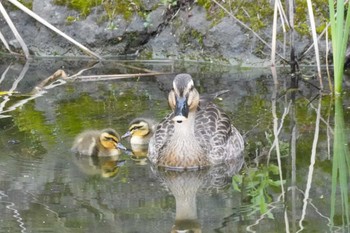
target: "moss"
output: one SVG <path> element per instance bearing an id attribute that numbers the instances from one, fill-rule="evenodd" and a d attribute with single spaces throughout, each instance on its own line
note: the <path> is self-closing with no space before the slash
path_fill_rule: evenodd
<path id="1" fill-rule="evenodd" d="M 88 16 L 92 8 L 101 4 L 102 2 L 102 0 L 54 0 L 54 4 L 65 6 L 69 7 L 68 8 L 76 10 L 81 13 L 81 15 L 85 17 Z"/>
<path id="2" fill-rule="evenodd" d="M 180 36 L 180 41 L 179 41 L 182 45 L 186 46 L 197 47 L 195 46 L 203 47 L 204 44 L 203 43 L 204 36 L 198 31 L 194 29 L 191 29 L 187 30 L 183 33 Z"/>
<path id="3" fill-rule="evenodd" d="M 309 20 L 307 2 L 303 0 L 296 0 L 295 17 L 295 30 L 302 35 L 311 35 L 311 30 L 310 25 L 308 22 Z M 312 1 L 315 18 L 315 19 L 319 21 L 316 22 L 317 28 L 317 33 L 321 33 L 326 26 L 326 22 L 329 16 L 328 9 L 328 1 L 318 0 L 314 0 Z"/>
<path id="4" fill-rule="evenodd" d="M 67 24 L 69 25 L 76 21 L 77 21 L 77 17 L 71 16 L 67 16 L 66 19 Z"/>
<path id="5" fill-rule="evenodd" d="M 148 49 L 144 49 L 146 50 L 141 51 L 140 55 L 140 59 L 150 60 L 153 59 L 153 52 Z"/>
<path id="6" fill-rule="evenodd" d="M 198 5 L 199 5 L 203 7 L 208 10 L 210 9 L 212 5 L 212 1 L 208 0 L 199 0 L 197 1 Z"/>
<path id="7" fill-rule="evenodd" d="M 256 31 L 265 27 L 272 22 L 273 9 L 270 4 L 269 0 L 246 1 L 244 0 L 237 0 L 233 3 L 226 1 L 225 3 L 221 3 L 222 7 L 233 13 L 234 16 L 249 26 L 255 31 Z M 198 0 L 197 4 L 203 7 L 207 10 L 207 19 L 213 22 L 213 26 L 220 22 L 222 18 L 227 16 L 227 12 L 220 7 L 209 0 Z M 257 4 L 259 7 L 257 8 Z"/>
<path id="8" fill-rule="evenodd" d="M 136 12 L 141 11 L 142 7 L 140 0 L 110 0 L 112 1 L 107 1 L 103 2 L 103 6 L 110 20 L 113 20 L 116 15 L 122 15 L 126 19 L 130 19 L 132 15 Z"/>
<path id="9" fill-rule="evenodd" d="M 84 17 L 88 16 L 90 13 L 92 8 L 98 6 L 102 5 L 106 13 L 109 20 L 113 20 L 117 15 L 122 15 L 126 19 L 130 19 L 132 15 L 136 12 L 138 12 L 142 15 L 144 15 L 142 10 L 143 6 L 140 0 L 111 0 L 107 1 L 99 0 L 54 0 L 54 4 L 63 6 L 67 6 L 68 8 L 73 9 L 77 11 Z"/>
<path id="10" fill-rule="evenodd" d="M 231 12 L 238 19 L 257 32 L 271 24 L 273 15 L 273 6 L 270 0 L 259 0 L 255 1 L 237 0 L 232 3 L 231 1 L 221 2 L 220 3 L 227 11 Z M 310 28 L 307 9 L 307 2 L 303 0 L 296 0 L 295 15 L 295 30 L 302 35 L 310 35 Z M 197 5 L 204 7 L 207 11 L 207 19 L 213 22 L 212 26 L 216 25 L 224 17 L 229 15 L 221 7 L 209 0 L 197 0 Z M 313 5 L 314 13 L 317 20 L 317 33 L 321 33 L 325 28 L 328 17 L 328 2 L 321 0 L 313 0 Z"/>
<path id="11" fill-rule="evenodd" d="M 32 10 L 33 4 L 33 0 L 19 0 L 20 4 L 21 3 L 29 9 Z"/>

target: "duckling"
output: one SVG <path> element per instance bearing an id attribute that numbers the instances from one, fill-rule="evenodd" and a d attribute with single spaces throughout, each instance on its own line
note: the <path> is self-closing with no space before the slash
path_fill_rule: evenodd
<path id="1" fill-rule="evenodd" d="M 130 122 L 129 125 L 129 130 L 120 138 L 123 138 L 130 137 L 130 141 L 131 149 L 132 153 L 131 158 L 135 161 L 142 165 L 146 164 L 145 161 L 147 157 L 148 149 L 148 144 L 150 139 L 154 132 L 156 123 L 154 120 L 146 118 L 136 118 Z"/>
<path id="2" fill-rule="evenodd" d="M 120 142 L 120 137 L 116 131 L 112 129 L 104 129 L 100 131 L 98 130 L 89 130 L 85 131 L 78 135 L 75 139 L 72 147 L 72 151 L 78 153 L 82 155 L 93 156 L 116 156 L 120 154 L 122 150 L 127 150 Z"/>
<path id="3" fill-rule="evenodd" d="M 150 139 L 154 132 L 156 123 L 152 119 L 140 118 L 136 118 L 129 123 L 129 130 L 121 137 L 122 139 L 128 137 L 130 137 L 130 144 L 135 145 L 141 145 L 148 144 Z"/>
<path id="4" fill-rule="evenodd" d="M 161 121 L 158 125 L 155 132 L 150 141 L 148 151 L 148 158 L 154 164 L 172 169 L 197 169 L 217 164 L 221 164 L 234 159 L 241 158 L 244 147 L 244 142 L 243 138 L 239 132 L 232 124 L 228 116 L 213 103 L 200 104 L 200 96 L 194 85 L 192 78 L 189 74 L 178 74 L 173 81 L 173 87 L 168 96 L 168 103 L 173 111 Z"/>

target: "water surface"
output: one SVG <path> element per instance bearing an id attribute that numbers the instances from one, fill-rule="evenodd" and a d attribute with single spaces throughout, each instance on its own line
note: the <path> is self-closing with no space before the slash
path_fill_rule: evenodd
<path id="1" fill-rule="evenodd" d="M 274 87 L 271 69 L 246 69 L 208 64 L 162 61 L 144 62 L 111 60 L 96 64 L 88 60 L 34 60 L 26 65 L 17 61 L 4 61 L 0 67 L 1 78 L 0 93 L 1 110 L 0 121 L 0 232 L 169 232 L 179 229 L 191 229 L 197 232 L 282 232 L 328 232 L 349 230 L 348 199 L 349 185 L 349 164 L 342 168 L 341 164 L 349 162 L 348 154 L 350 107 L 349 92 L 339 101 L 332 100 L 330 95 L 319 93 L 318 80 L 313 78 L 314 68 L 305 68 L 297 88 L 283 68 L 278 70 L 279 85 Z M 103 167 L 106 161 L 92 161 L 88 159 L 77 159 L 70 150 L 74 137 L 84 129 L 101 129 L 111 127 L 122 134 L 127 130 L 129 121 L 136 117 L 145 116 L 159 121 L 170 111 L 166 99 L 174 74 L 186 71 L 191 74 L 200 93 L 207 94 L 226 89 L 230 91 L 214 101 L 228 113 L 237 129 L 244 135 L 246 143 L 244 163 L 242 169 L 234 168 L 231 175 L 224 174 L 228 170 L 222 167 L 196 172 L 180 172 L 158 171 L 145 160 L 133 159 L 127 154 L 122 154 L 119 159 L 126 161 L 107 179 Z M 37 98 L 30 94 L 35 86 L 61 68 L 69 75 L 90 67 L 82 75 L 126 74 L 156 71 L 164 74 L 97 81 L 80 80 L 57 83 L 46 89 Z M 344 179 L 340 182 L 336 174 L 340 174 Z M 277 145 L 274 135 L 279 132 Z M 123 145 L 130 146 L 126 140 Z M 278 144 L 279 153 L 275 152 Z"/>

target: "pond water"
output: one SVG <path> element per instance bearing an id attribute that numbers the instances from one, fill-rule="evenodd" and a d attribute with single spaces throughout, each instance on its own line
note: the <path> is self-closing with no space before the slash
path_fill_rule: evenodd
<path id="1" fill-rule="evenodd" d="M 335 232 L 349 231 L 349 137 L 350 114 L 349 87 L 342 98 L 335 100 L 328 94 L 320 94 L 317 88 L 318 80 L 314 78 L 315 69 L 311 67 L 304 68 L 298 86 L 282 68 L 277 71 L 279 85 L 274 87 L 271 69 L 246 69 L 200 63 L 161 61 L 123 61 L 109 60 L 96 64 L 89 60 L 34 60 L 27 64 L 6 58 L 0 65 L 0 180 L 0 232 Z M 126 162 L 113 167 L 113 173 L 106 174 L 105 165 L 109 159 L 92 160 L 88 158 L 77 158 L 70 150 L 75 136 L 83 130 L 113 128 L 121 134 L 127 131 L 129 121 L 141 116 L 159 120 L 170 112 L 166 98 L 175 73 L 191 73 L 200 94 L 210 94 L 224 89 L 231 90 L 214 101 L 231 116 L 234 125 L 244 136 L 246 144 L 243 167 L 238 160 L 235 168 L 217 167 L 201 171 L 181 172 L 157 170 L 145 159 L 122 154 L 119 159 Z M 69 75 L 74 75 L 83 68 L 85 77 L 52 84 L 34 95 L 32 89 L 58 69 L 62 69 Z M 90 75 L 146 73 L 150 72 L 149 76 L 131 77 L 105 77 L 100 82 Z M 130 148 L 128 141 L 124 139 L 123 144 Z M 326 78 L 323 83 L 328 86 Z"/>

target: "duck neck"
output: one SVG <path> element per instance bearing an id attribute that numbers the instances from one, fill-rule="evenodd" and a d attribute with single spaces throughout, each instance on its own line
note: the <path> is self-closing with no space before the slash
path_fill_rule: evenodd
<path id="1" fill-rule="evenodd" d="M 175 122 L 174 125 L 174 136 L 178 137 L 179 139 L 183 138 L 182 139 L 186 140 L 190 137 L 194 137 L 194 130 L 195 116 L 195 112 L 190 112 L 188 116 L 187 120 L 184 121 L 180 123 Z"/>

